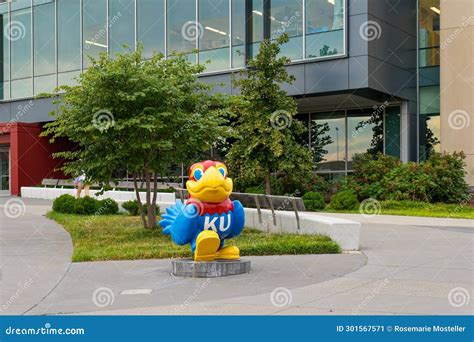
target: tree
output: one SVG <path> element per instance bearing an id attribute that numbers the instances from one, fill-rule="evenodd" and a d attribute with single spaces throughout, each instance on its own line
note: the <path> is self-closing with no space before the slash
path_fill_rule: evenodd
<path id="1" fill-rule="evenodd" d="M 312 150 L 315 165 L 324 161 L 325 161 L 325 156 L 329 151 L 324 147 L 333 143 L 332 138 L 329 133 L 330 131 L 330 127 L 328 123 L 324 123 L 320 124 L 315 122 L 313 122 L 310 129 L 311 141 L 310 149 Z"/>
<path id="2" fill-rule="evenodd" d="M 48 124 L 43 134 L 53 140 L 64 137 L 77 144 L 77 150 L 59 152 L 55 156 L 66 160 L 62 170 L 67 174 L 85 173 L 89 181 L 98 183 L 106 188 L 112 182 L 117 182 L 117 171 L 127 171 L 132 177 L 144 227 L 153 229 L 156 225 L 157 179 L 159 174 L 168 171 L 171 165 L 185 160 L 190 156 L 209 149 L 216 138 L 225 133 L 221 113 L 226 101 L 220 95 L 210 95 L 210 87 L 200 82 L 197 76 L 205 67 L 190 63 L 183 54 L 176 54 L 166 60 L 162 54 L 155 54 L 150 60 L 142 61 L 142 46 L 135 52 L 130 51 L 111 59 L 104 53 L 97 59 L 91 59 L 92 66 L 78 77 L 76 86 L 65 86 L 58 88 L 56 93 L 48 96 L 57 96 L 59 92 L 64 92 L 58 99 L 58 110 L 52 113 L 56 120 Z M 144 180 L 146 192 L 145 206 L 140 196 L 140 180 Z"/>
<path id="3" fill-rule="evenodd" d="M 281 45 L 289 42 L 286 33 L 273 42 L 266 40 L 262 42 L 259 52 L 255 58 L 248 63 L 248 67 L 239 78 L 234 80 L 234 85 L 240 88 L 241 94 L 235 98 L 232 105 L 234 113 L 238 113 L 232 124 L 236 135 L 236 140 L 227 155 L 228 162 L 233 169 L 237 170 L 241 177 L 260 178 L 265 180 L 265 189 L 267 194 L 272 194 L 271 174 L 279 172 L 286 174 L 297 175 L 306 174 L 312 171 L 312 155 L 309 149 L 304 147 L 296 141 L 306 129 L 304 124 L 294 118 L 297 112 L 297 105 L 295 99 L 287 95 L 281 87 L 285 83 L 290 84 L 294 82 L 295 78 L 289 75 L 284 65 L 291 61 L 285 57 L 279 57 Z"/>

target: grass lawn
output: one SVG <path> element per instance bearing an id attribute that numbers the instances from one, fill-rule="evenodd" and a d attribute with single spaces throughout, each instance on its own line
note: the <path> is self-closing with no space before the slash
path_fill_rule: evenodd
<path id="1" fill-rule="evenodd" d="M 433 204 L 420 202 L 404 201 L 397 202 L 395 201 L 387 201 L 385 202 L 381 202 L 381 215 L 417 216 L 422 217 L 454 218 L 474 219 L 474 208 L 468 205 L 450 204 Z M 359 213 L 359 210 L 339 211 L 334 211 L 326 208 L 326 212 Z"/>
<path id="2" fill-rule="evenodd" d="M 164 236 L 159 229 L 151 231 L 143 228 L 139 218 L 124 215 L 106 216 L 80 216 L 50 212 L 47 216 L 63 226 L 71 235 L 74 247 L 72 262 L 115 260 L 129 260 L 140 259 L 186 257 L 191 257 L 190 246 L 181 247 L 172 243 L 169 236 Z M 320 236 L 280 234 L 268 234 L 252 229 L 245 229 L 241 236 L 229 241 L 227 245 L 234 244 L 240 248 L 242 256 L 257 255 L 319 254 L 331 254 L 340 253 L 340 247 L 328 237 Z"/>

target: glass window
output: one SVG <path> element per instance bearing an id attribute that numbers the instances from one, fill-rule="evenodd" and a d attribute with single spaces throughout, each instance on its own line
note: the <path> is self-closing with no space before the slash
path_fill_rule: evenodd
<path id="1" fill-rule="evenodd" d="M 58 86 L 65 85 L 72 86 L 77 84 L 77 83 L 75 79 L 77 77 L 80 75 L 80 71 L 71 71 L 73 72 L 59 73 L 58 76 Z"/>
<path id="2" fill-rule="evenodd" d="M 311 148 L 315 157 L 315 161 L 319 163 L 318 167 L 318 171 L 345 171 L 346 153 L 345 112 L 335 112 L 334 113 L 324 114 L 313 114 L 312 117 L 310 129 L 310 140 Z"/>
<path id="3" fill-rule="evenodd" d="M 393 156 L 400 158 L 400 145 L 401 141 L 400 128 L 400 106 L 396 106 L 394 107 L 387 107 L 385 110 L 385 124 L 384 122 L 385 130 L 385 154 Z"/>
<path id="4" fill-rule="evenodd" d="M 88 57 L 98 58 L 101 52 L 107 52 L 107 0 L 83 0 L 83 58 L 84 68 L 90 67 L 90 61 Z"/>
<path id="5" fill-rule="evenodd" d="M 18 79 L 32 77 L 31 38 L 31 7 L 12 11 L 11 16 L 11 21 L 7 35 L 7 39 L 10 39 L 11 47 L 11 55 L 12 79 Z M 31 95 L 31 90 L 29 95 Z"/>
<path id="6" fill-rule="evenodd" d="M 306 58 L 311 58 L 331 56 L 344 53 L 344 0 L 306 0 Z"/>
<path id="7" fill-rule="evenodd" d="M 430 87 L 420 87 L 420 114 L 435 114 L 440 112 L 440 90 L 439 86 L 434 86 Z"/>
<path id="8" fill-rule="evenodd" d="M 2 32 L 2 36 L 3 42 L 1 46 L 0 60 L 2 64 L 0 71 L 1 75 L 0 82 L 2 82 L 9 79 L 9 40 L 4 33 L 8 30 L 9 24 L 8 4 L 0 4 L 0 18 L 2 25 L 1 24 Z"/>
<path id="9" fill-rule="evenodd" d="M 229 41 L 230 32 L 229 9 L 229 1 L 199 0 L 199 25 L 202 30 L 199 35 L 199 60 L 202 65 L 209 61 L 206 65 L 206 71 L 224 70 L 229 69 L 230 65 L 229 58 L 230 58 Z"/>
<path id="10" fill-rule="evenodd" d="M 168 54 L 175 52 L 183 52 L 187 53 L 197 48 L 197 37 L 203 34 L 203 28 L 196 22 L 196 4 L 195 0 L 167 0 L 167 34 Z M 195 56 L 190 60 L 195 61 Z"/>
<path id="11" fill-rule="evenodd" d="M 80 15 L 80 0 L 58 0 L 58 68 L 59 72 L 81 69 L 81 58 Z"/>
<path id="12" fill-rule="evenodd" d="M 441 152 L 441 147 L 440 143 L 441 135 L 441 121 L 440 114 L 433 114 L 426 117 L 427 134 L 426 135 L 427 148 L 429 152 L 435 151 L 436 152 Z"/>
<path id="13" fill-rule="evenodd" d="M 440 44 L 440 0 L 420 0 L 419 19 L 419 45 L 420 49 L 419 53 L 420 67 L 440 66 L 440 52 L 439 48 Z"/>
<path id="14" fill-rule="evenodd" d="M 254 58 L 258 53 L 260 44 L 264 38 L 264 9 L 263 0 L 253 0 L 252 3 L 252 43 L 250 47 L 250 58 Z"/>
<path id="15" fill-rule="evenodd" d="M 439 112 L 438 114 L 420 115 L 420 147 L 419 145 L 420 160 L 424 160 L 428 159 L 433 152 L 441 152 L 440 139 L 440 117 Z"/>
<path id="16" fill-rule="evenodd" d="M 56 87 L 56 74 L 52 74 L 54 75 L 50 75 L 35 77 L 34 82 L 34 94 L 36 95 L 42 93 L 49 93 L 53 92 Z"/>
<path id="17" fill-rule="evenodd" d="M 420 0 L 419 19 L 419 40 L 420 48 L 437 47 L 441 46 L 440 45 L 440 0 Z"/>
<path id="18" fill-rule="evenodd" d="M 10 97 L 10 82 L 4 82 L 0 83 L 0 99 L 9 99 Z"/>
<path id="19" fill-rule="evenodd" d="M 30 8 L 31 6 L 31 0 L 16 0 L 14 1 L 10 1 L 11 3 L 11 9 L 12 11 L 17 10 Z"/>
<path id="20" fill-rule="evenodd" d="M 289 42 L 281 47 L 281 54 L 293 60 L 303 59 L 303 15 L 302 0 L 286 1 L 288 0 L 271 0 L 271 7 L 270 23 L 271 29 L 271 39 L 275 39 L 283 34 L 287 34 L 289 37 Z"/>
<path id="21" fill-rule="evenodd" d="M 138 42 L 142 43 L 144 48 L 144 58 L 151 58 L 154 52 L 158 52 L 165 53 L 165 44 L 164 40 L 165 35 L 164 0 L 139 0 L 137 3 Z"/>
<path id="22" fill-rule="evenodd" d="M 56 72 L 55 26 L 55 5 L 53 0 L 51 0 L 47 3 L 34 6 L 34 71 L 35 75 L 41 75 L 52 74 Z"/>
<path id="23" fill-rule="evenodd" d="M 28 79 L 24 79 L 11 81 L 11 97 L 14 98 L 19 98 L 28 97 L 32 95 L 32 78 L 26 78 Z"/>
<path id="24" fill-rule="evenodd" d="M 239 0 L 232 0 L 232 68 L 241 68 L 245 66 L 245 42 L 246 30 L 245 1 Z"/>
<path id="25" fill-rule="evenodd" d="M 114 56 L 116 52 L 124 52 L 123 46 L 126 45 L 131 49 L 135 49 L 135 7 L 134 0 L 109 0 L 109 22 L 110 34 L 109 38 L 110 50 L 111 55 Z"/>
<path id="26" fill-rule="evenodd" d="M 358 112 L 348 113 L 347 122 L 348 136 L 348 140 L 347 144 L 348 148 L 348 170 L 352 170 L 352 163 L 353 159 L 356 154 L 368 153 L 375 154 L 379 152 L 383 153 L 384 149 L 384 126 L 383 122 L 384 112 L 384 107 L 375 107 L 372 113 L 366 113 Z"/>

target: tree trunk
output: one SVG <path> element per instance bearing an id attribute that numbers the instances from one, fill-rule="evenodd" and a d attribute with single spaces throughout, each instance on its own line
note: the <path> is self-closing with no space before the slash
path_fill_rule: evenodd
<path id="1" fill-rule="evenodd" d="M 271 176 L 269 172 L 268 171 L 265 175 L 265 191 L 267 195 L 272 195 L 271 178 Z"/>
<path id="2" fill-rule="evenodd" d="M 134 173 L 133 178 L 134 186 L 140 215 L 142 220 L 143 227 L 146 228 L 147 228 L 147 223 L 144 212 L 143 207 L 140 196 L 137 180 L 137 175 L 135 174 Z"/>
<path id="3" fill-rule="evenodd" d="M 153 229 L 154 225 L 152 226 L 153 217 L 154 213 L 152 213 L 151 192 L 151 175 L 147 168 L 145 171 L 146 183 L 146 194 L 147 214 L 147 228 L 149 229 Z"/>
<path id="4" fill-rule="evenodd" d="M 153 173 L 153 196 L 151 206 L 151 217 L 150 214 L 150 209 L 149 212 L 149 224 L 151 228 L 156 228 L 157 218 L 156 211 L 157 191 L 157 172 Z"/>

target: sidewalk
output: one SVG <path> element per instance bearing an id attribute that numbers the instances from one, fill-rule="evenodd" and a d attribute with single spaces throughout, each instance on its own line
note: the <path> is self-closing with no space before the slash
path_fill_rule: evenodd
<path id="1" fill-rule="evenodd" d="M 331 255 L 319 255 L 252 257 L 252 272 L 245 275 L 212 279 L 197 279 L 177 278 L 170 275 L 170 260 L 156 260 L 118 261 L 70 264 L 71 244 L 69 237 L 58 225 L 39 215 L 49 207 L 46 202 L 28 202 L 24 215 L 16 219 L 4 218 L 4 209 L 0 204 L 1 242 L 3 247 L 1 251 L 3 275 L 2 286 L 2 305 L 19 291 L 18 282 L 25 282 L 31 277 L 34 281 L 10 302 L 5 313 L 113 315 L 159 314 L 184 315 L 248 315 L 271 314 L 298 315 L 377 315 L 422 314 L 471 315 L 474 311 L 474 233 L 471 220 L 442 219 L 384 216 L 365 218 L 359 215 L 335 214 L 326 215 L 353 219 L 362 223 L 361 247 L 362 253 Z"/>
<path id="2" fill-rule="evenodd" d="M 427 227 L 435 227 L 442 228 L 457 227 L 470 228 L 474 229 L 474 220 L 467 219 L 447 218 L 423 217 L 404 216 L 386 215 L 378 215 L 371 217 L 365 217 L 359 214 L 331 213 L 321 213 L 309 213 L 311 214 L 334 217 L 351 220 L 361 223 L 372 224 L 381 224 L 404 225 Z"/>
<path id="3" fill-rule="evenodd" d="M 71 265 L 72 243 L 69 234 L 59 225 L 42 216 L 50 206 L 48 201 L 32 200 L 25 201 L 19 198 L 5 197 L 0 197 L 0 267 L 1 271 L 0 286 L 0 314 L 16 315 L 26 313 L 52 291 L 62 279 Z"/>

